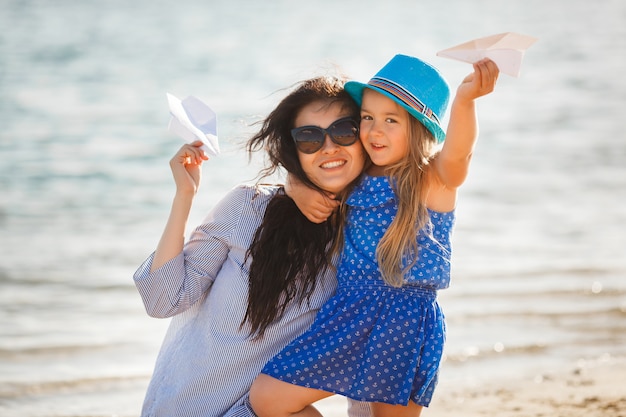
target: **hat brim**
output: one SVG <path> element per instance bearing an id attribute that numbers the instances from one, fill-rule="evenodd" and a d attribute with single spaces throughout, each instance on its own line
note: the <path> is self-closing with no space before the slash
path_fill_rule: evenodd
<path id="1" fill-rule="evenodd" d="M 362 97 L 364 89 L 370 89 L 379 93 L 391 99 L 402 107 L 425 126 L 433 135 L 438 143 L 445 141 L 445 132 L 440 125 L 435 122 L 413 108 L 409 106 L 397 97 L 390 93 L 375 86 L 354 81 L 349 81 L 345 84 L 344 88 L 357 104 L 360 106 L 362 105 Z"/>

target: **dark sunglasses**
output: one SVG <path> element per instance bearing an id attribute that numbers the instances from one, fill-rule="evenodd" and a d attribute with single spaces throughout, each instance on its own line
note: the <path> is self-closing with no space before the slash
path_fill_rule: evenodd
<path id="1" fill-rule="evenodd" d="M 337 120 L 325 129 L 315 126 L 305 126 L 292 129 L 291 134 L 299 151 L 307 154 L 311 154 L 317 152 L 322 148 L 325 141 L 325 136 L 328 135 L 335 144 L 342 146 L 349 146 L 355 143 L 359 135 L 359 129 L 358 122 L 350 117 L 346 117 Z"/>

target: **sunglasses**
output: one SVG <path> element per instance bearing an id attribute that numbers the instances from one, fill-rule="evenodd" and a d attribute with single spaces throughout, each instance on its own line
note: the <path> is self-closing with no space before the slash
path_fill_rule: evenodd
<path id="1" fill-rule="evenodd" d="M 305 126 L 292 129 L 291 134 L 299 151 L 306 154 L 311 154 L 320 150 L 324 143 L 327 134 L 335 144 L 342 146 L 349 146 L 355 143 L 359 135 L 359 129 L 357 121 L 350 117 L 346 117 L 335 121 L 328 128 L 324 129 L 317 126 Z"/>

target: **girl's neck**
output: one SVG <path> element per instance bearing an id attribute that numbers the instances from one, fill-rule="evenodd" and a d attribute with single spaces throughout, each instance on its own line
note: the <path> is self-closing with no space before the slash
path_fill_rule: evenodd
<path id="1" fill-rule="evenodd" d="M 366 173 L 371 176 L 383 176 L 387 175 L 385 171 L 386 171 L 386 167 L 382 166 L 378 166 L 373 164 L 367 169 Z"/>

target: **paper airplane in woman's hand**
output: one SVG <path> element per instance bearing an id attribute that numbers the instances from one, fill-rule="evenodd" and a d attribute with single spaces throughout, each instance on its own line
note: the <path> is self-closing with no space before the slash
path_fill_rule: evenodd
<path id="1" fill-rule="evenodd" d="M 171 116 L 168 127 L 168 130 L 182 138 L 187 143 L 191 143 L 199 140 L 203 142 L 202 148 L 207 154 L 215 156 L 220 153 L 217 135 L 217 118 L 215 112 L 199 99 L 193 96 L 189 96 L 182 101 L 167 92 L 167 97 Z"/>
<path id="2" fill-rule="evenodd" d="M 437 52 L 437 55 L 462 61 L 464 62 L 473 63 L 485 58 L 489 58 L 496 63 L 500 71 L 511 76 L 518 77 L 520 72 L 521 64 L 525 50 L 538 40 L 537 38 L 510 32 L 499 34 L 477 39 Z"/>

